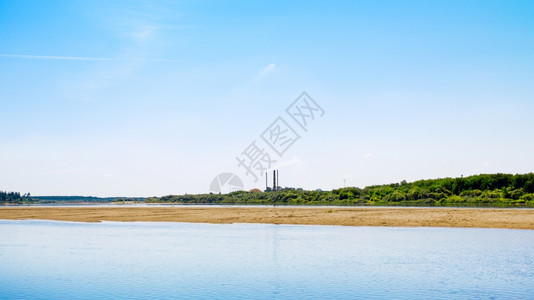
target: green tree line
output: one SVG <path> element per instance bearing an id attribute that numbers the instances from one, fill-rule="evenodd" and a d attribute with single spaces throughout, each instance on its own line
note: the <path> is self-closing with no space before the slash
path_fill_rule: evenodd
<path id="1" fill-rule="evenodd" d="M 29 193 L 27 194 L 22 195 L 18 192 L 12 192 L 0 191 L 0 204 L 29 204 L 33 202 L 33 201 Z"/>
<path id="2" fill-rule="evenodd" d="M 32 204 L 69 204 L 90 203 L 94 203 L 135 202 L 139 202 L 145 199 L 141 197 L 105 197 L 83 196 L 31 196 L 30 193 L 22 195 L 18 192 L 4 192 L 0 191 L 0 205 Z"/>
<path id="3" fill-rule="evenodd" d="M 534 173 L 527 174 L 483 174 L 466 177 L 425 180 L 421 180 L 409 183 L 405 181 L 391 184 L 370 186 L 364 188 L 350 187 L 326 191 L 306 191 L 301 189 L 285 188 L 278 191 L 252 192 L 240 191 L 224 194 L 171 195 L 162 197 L 153 197 L 146 199 L 147 203 L 211 204 L 252 204 L 305 205 L 410 205 L 433 206 L 534 206 Z"/>

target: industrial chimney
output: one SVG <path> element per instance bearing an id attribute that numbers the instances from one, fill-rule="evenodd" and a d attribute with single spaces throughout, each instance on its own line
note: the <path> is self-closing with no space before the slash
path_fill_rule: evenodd
<path id="1" fill-rule="evenodd" d="M 276 191 L 277 189 L 277 185 L 276 174 L 276 170 L 273 170 L 273 191 Z"/>

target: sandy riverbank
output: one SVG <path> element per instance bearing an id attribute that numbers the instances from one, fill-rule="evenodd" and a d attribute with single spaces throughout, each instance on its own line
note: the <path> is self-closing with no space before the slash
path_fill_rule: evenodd
<path id="1" fill-rule="evenodd" d="M 262 223 L 285 224 L 330 225 L 359 226 L 398 226 L 451 227 L 503 228 L 524 229 L 534 229 L 534 210 L 518 209 L 481 209 L 459 208 L 407 208 L 355 207 L 332 208 L 326 207 L 177 207 L 168 207 L 161 206 L 157 207 L 0 207 L 0 219 L 37 219 L 71 221 L 88 222 L 111 221 L 156 221 L 179 222 L 208 223 Z"/>

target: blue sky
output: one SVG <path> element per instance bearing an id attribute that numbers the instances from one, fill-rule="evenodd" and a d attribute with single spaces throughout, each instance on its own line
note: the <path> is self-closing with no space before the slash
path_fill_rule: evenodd
<path id="1" fill-rule="evenodd" d="M 243 179 L 246 188 L 264 187 L 264 178 L 256 182 L 237 165 L 236 158 L 255 140 L 268 152 L 259 135 L 279 116 L 286 118 L 285 109 L 305 90 L 325 111 L 324 116 L 311 122 L 308 132 L 298 131 L 302 138 L 276 160 L 282 186 L 330 189 L 347 185 L 358 186 L 486 173 L 525 173 L 534 171 L 534 117 L 534 2 L 526 1 L 112 1 L 0 1 L 0 189 L 42 195 L 152 196 L 208 192 L 211 180 L 219 173 L 233 172 Z"/>

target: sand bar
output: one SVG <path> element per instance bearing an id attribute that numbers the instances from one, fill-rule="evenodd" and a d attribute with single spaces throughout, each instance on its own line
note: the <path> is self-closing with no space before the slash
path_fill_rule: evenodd
<path id="1" fill-rule="evenodd" d="M 270 206 L 260 207 L 169 207 L 163 206 L 147 207 L 74 207 L 0 207 L 0 219 L 36 219 L 87 222 L 114 221 L 139 221 L 213 223 L 260 223 L 283 224 L 328 225 L 361 226 L 458 227 L 495 228 L 528 229 L 534 229 L 534 210 L 528 209 L 424 208 L 358 207 L 274 207 Z"/>

